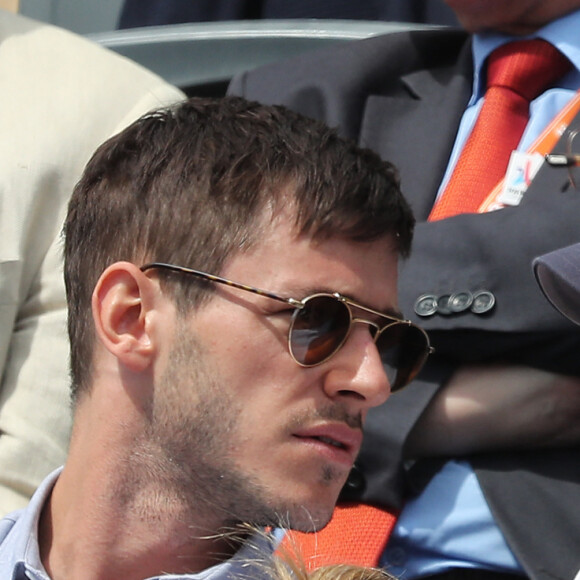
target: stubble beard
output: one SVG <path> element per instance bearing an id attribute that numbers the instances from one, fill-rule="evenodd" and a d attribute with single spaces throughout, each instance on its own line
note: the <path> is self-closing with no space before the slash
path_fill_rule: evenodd
<path id="1" fill-rule="evenodd" d="M 321 509 L 319 513 L 313 513 L 304 506 L 279 498 L 262 483 L 239 468 L 230 454 L 231 442 L 238 437 L 238 425 L 242 409 L 220 378 L 219 370 L 207 368 L 202 347 L 189 330 L 178 331 L 166 373 L 160 382 L 157 395 L 150 412 L 149 427 L 143 441 L 146 450 L 141 448 L 135 463 L 139 479 L 149 478 L 157 490 L 154 496 L 174 498 L 173 505 L 180 505 L 181 520 L 194 522 L 207 521 L 206 535 L 234 529 L 241 523 L 249 523 L 259 526 L 277 526 L 309 531 L 323 527 L 331 517 L 328 508 Z M 320 476 L 329 486 L 336 481 L 337 474 L 328 467 Z M 144 456 L 150 459 L 143 466 Z"/>

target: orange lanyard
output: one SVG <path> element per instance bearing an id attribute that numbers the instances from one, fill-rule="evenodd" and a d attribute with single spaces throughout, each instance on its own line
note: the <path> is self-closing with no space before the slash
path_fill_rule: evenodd
<path id="1" fill-rule="evenodd" d="M 529 154 L 539 153 L 543 156 L 548 153 L 550 153 L 568 126 L 580 110 L 580 89 L 576 94 L 556 116 L 533 143 L 529 148 L 527 152 Z M 502 179 L 494 188 L 479 208 L 478 212 L 483 213 L 505 207 L 505 205 L 497 201 L 503 190 L 504 186 L 504 179 Z"/>

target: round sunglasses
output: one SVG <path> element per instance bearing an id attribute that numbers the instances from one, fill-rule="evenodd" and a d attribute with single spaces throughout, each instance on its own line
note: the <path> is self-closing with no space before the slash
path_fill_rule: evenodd
<path id="1" fill-rule="evenodd" d="M 424 330 L 410 321 L 394 317 L 374 310 L 337 293 L 318 293 L 308 296 L 301 300 L 283 297 L 268 291 L 253 287 L 200 271 L 167 263 L 153 262 L 139 268 L 144 272 L 151 269 L 163 269 L 178 273 L 192 275 L 205 280 L 222 284 L 282 302 L 295 308 L 291 318 L 288 334 L 288 345 L 290 354 L 296 363 L 304 367 L 313 367 L 325 362 L 338 352 L 348 339 L 353 323 L 363 323 L 368 325 L 390 383 L 391 391 L 395 391 L 405 386 L 415 378 L 434 349 L 430 345 L 428 336 Z M 370 315 L 372 319 L 362 318 L 359 313 Z"/>

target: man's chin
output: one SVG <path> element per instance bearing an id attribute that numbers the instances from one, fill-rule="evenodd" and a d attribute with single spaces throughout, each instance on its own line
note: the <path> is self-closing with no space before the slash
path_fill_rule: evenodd
<path id="1" fill-rule="evenodd" d="M 312 533 L 322 530 L 331 520 L 334 509 L 334 504 L 326 508 L 308 509 L 305 507 L 297 513 L 293 513 L 289 521 L 285 527 L 299 532 Z"/>

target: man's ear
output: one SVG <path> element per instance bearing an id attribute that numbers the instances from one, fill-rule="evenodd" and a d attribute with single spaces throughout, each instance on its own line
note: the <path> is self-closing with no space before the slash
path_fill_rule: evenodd
<path id="1" fill-rule="evenodd" d="M 157 283 L 148 277 L 134 264 L 127 262 L 117 262 L 108 267 L 101 275 L 95 287 L 92 298 L 92 310 L 97 336 L 106 349 L 118 359 L 125 366 L 136 372 L 144 371 L 150 364 L 155 353 L 155 346 L 151 334 L 149 315 L 155 304 L 155 296 L 159 288 Z"/>

